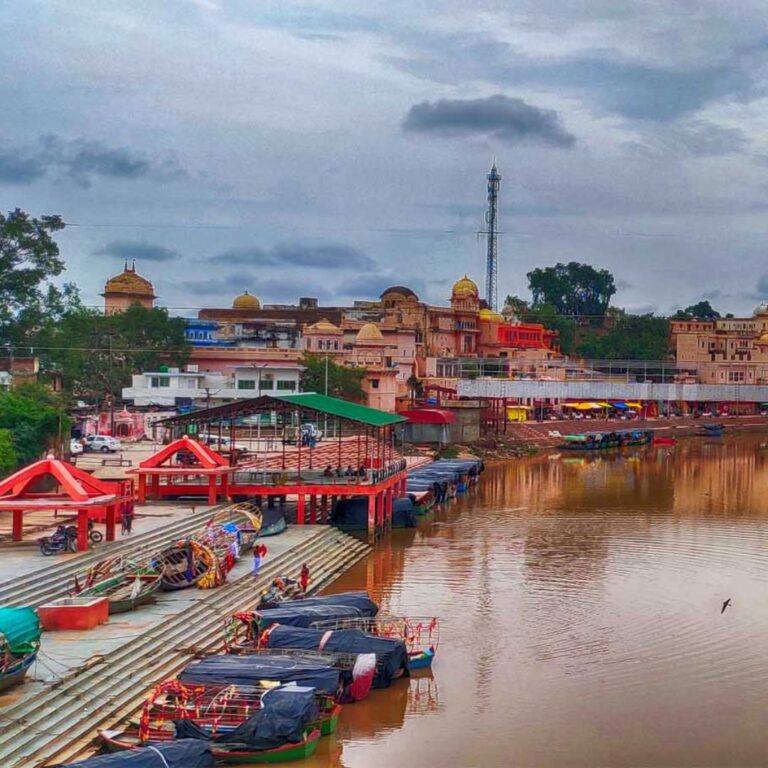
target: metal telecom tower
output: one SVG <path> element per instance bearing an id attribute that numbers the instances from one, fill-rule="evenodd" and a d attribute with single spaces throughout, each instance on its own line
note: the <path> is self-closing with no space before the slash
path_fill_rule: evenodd
<path id="1" fill-rule="evenodd" d="M 487 242 L 487 259 L 485 293 L 486 303 L 496 313 L 498 306 L 498 288 L 497 284 L 498 272 L 498 197 L 501 178 L 494 161 L 491 169 L 487 176 L 488 208 L 485 215 Z"/>

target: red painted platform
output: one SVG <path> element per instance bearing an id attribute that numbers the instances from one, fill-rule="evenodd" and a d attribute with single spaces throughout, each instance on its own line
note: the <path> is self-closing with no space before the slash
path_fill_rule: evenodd
<path id="1" fill-rule="evenodd" d="M 107 598 L 75 598 L 62 598 L 41 606 L 37 610 L 43 629 L 47 631 L 76 630 L 88 630 L 107 622 L 109 605 Z"/>

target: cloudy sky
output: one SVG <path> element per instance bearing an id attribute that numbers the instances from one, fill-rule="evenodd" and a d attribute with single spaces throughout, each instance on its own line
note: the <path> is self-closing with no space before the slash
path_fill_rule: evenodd
<path id="1" fill-rule="evenodd" d="M 311 294 L 326 302 L 375 297 L 388 283 L 406 283 L 429 301 L 444 302 L 455 279 L 466 271 L 482 285 L 485 174 L 495 156 L 502 180 L 500 292 L 526 295 L 526 271 L 572 258 L 612 270 L 620 287 L 614 303 L 636 310 L 667 311 L 707 296 L 721 311 L 746 312 L 768 289 L 768 3 L 740 1 L 492 0 L 414 2 L 222 0 L 76 0 L 27 0 L 0 4 L 0 198 L 3 208 L 62 214 L 70 225 L 60 238 L 68 279 L 79 283 L 87 303 L 96 303 L 104 280 L 131 257 L 153 281 L 163 304 L 178 308 L 223 305 L 244 288 L 272 303 Z"/>

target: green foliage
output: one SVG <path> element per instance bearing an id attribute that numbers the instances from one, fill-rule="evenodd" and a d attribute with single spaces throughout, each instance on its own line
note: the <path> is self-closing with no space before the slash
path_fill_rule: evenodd
<path id="1" fill-rule="evenodd" d="M 530 307 L 529 303 L 523 299 L 515 295 L 507 295 L 504 305 L 505 310 L 510 310 L 518 319 L 524 314 L 529 311 Z"/>
<path id="2" fill-rule="evenodd" d="M 326 366 L 327 362 L 328 382 L 328 395 L 350 400 L 359 400 L 363 398 L 362 380 L 366 371 L 361 367 L 349 367 L 336 364 L 333 360 L 322 355 L 305 352 L 301 359 L 300 363 L 304 368 L 301 375 L 301 391 L 325 394 Z"/>
<path id="3" fill-rule="evenodd" d="M 162 362 L 182 366 L 188 358 L 191 348 L 185 338 L 185 321 L 181 318 L 171 318 L 164 308 L 146 309 L 135 303 L 124 312 L 108 315 L 92 310 L 79 308 L 69 312 L 57 323 L 42 330 L 36 339 L 45 370 L 60 371 L 65 390 L 80 398 L 97 402 L 110 396 L 119 397 L 123 386 L 129 385 L 131 374 L 157 369 Z"/>
<path id="4" fill-rule="evenodd" d="M 17 465 L 18 461 L 15 447 L 14 445 L 11 431 L 7 429 L 0 429 L 0 475 L 8 475 Z"/>
<path id="5" fill-rule="evenodd" d="M 4 215 L 0 212 L 0 344 L 14 344 L 26 341 L 30 333 L 58 318 L 71 307 L 79 303 L 77 288 L 68 284 L 60 290 L 49 281 L 63 272 L 64 264 L 59 254 L 59 248 L 51 235 L 66 227 L 60 216 L 31 217 L 19 208 Z"/>
<path id="6" fill-rule="evenodd" d="M 55 395 L 36 385 L 27 385 L 16 390 L 0 393 L 0 430 L 10 431 L 14 451 L 19 464 L 26 464 L 39 459 L 41 455 L 57 436 L 69 434 L 69 421 L 63 414 L 61 405 L 55 402 Z"/>
<path id="7" fill-rule="evenodd" d="M 460 451 L 458 447 L 450 445 L 448 445 L 441 448 L 435 452 L 434 457 L 436 459 L 455 459 L 460 455 Z"/>
<path id="8" fill-rule="evenodd" d="M 568 264 L 558 263 L 553 267 L 535 269 L 527 274 L 534 308 L 543 304 L 553 305 L 559 315 L 585 320 L 594 325 L 600 324 L 612 297 L 616 291 L 613 275 L 605 269 L 596 270 L 593 266 L 570 261 Z"/>
<path id="9" fill-rule="evenodd" d="M 588 359 L 655 360 L 666 360 L 669 356 L 669 322 L 667 318 L 655 316 L 651 314 L 640 315 L 622 314 L 617 319 L 614 326 L 602 333 L 591 330 L 586 333 L 576 348 L 576 353 Z"/>
<path id="10" fill-rule="evenodd" d="M 702 300 L 695 304 L 688 306 L 683 310 L 679 310 L 674 314 L 672 319 L 692 319 L 705 320 L 709 321 L 719 319 L 721 316 L 719 312 L 715 310 L 707 300 Z"/>

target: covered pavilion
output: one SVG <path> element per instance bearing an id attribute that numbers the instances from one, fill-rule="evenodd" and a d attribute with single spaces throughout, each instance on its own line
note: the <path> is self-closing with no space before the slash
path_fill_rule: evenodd
<path id="1" fill-rule="evenodd" d="M 231 472 L 229 461 L 206 445 L 186 435 L 165 446 L 152 456 L 139 464 L 138 468 L 129 470 L 129 474 L 138 475 L 138 504 L 146 503 L 148 483 L 152 495 L 157 498 L 165 496 L 194 495 L 202 491 L 201 485 L 206 485 L 209 505 L 215 504 L 218 496 L 226 496 L 228 477 Z M 161 484 L 161 478 L 167 482 Z"/>
<path id="2" fill-rule="evenodd" d="M 7 511 L 12 513 L 12 540 L 21 541 L 23 533 L 23 516 L 25 512 L 52 510 L 77 513 L 77 526 L 78 530 L 77 547 L 80 552 L 88 549 L 88 522 L 90 518 L 106 522 L 106 539 L 111 542 L 115 536 L 115 522 L 118 511 L 126 506 L 133 508 L 134 495 L 132 479 L 117 481 L 103 481 L 66 462 L 50 458 L 33 463 L 11 475 L 0 483 L 0 512 Z M 50 484 L 52 480 L 57 489 L 46 491 L 32 489 Z"/>
<path id="3" fill-rule="evenodd" d="M 178 435 L 206 433 L 211 436 L 228 437 L 231 451 L 225 487 L 229 497 L 261 496 L 271 503 L 277 497 L 297 496 L 297 524 L 313 523 L 327 519 L 329 508 L 337 498 L 363 495 L 369 499 L 369 536 L 391 519 L 394 498 L 405 493 L 406 463 L 394 447 L 394 426 L 405 421 L 404 417 L 336 398 L 313 393 L 263 396 L 235 402 L 166 419 L 158 424 Z M 248 460 L 236 463 L 238 428 L 249 417 L 268 422 L 269 426 L 260 428 L 260 436 L 268 434 L 271 445 L 280 445 L 278 450 L 258 452 Z M 305 442 L 303 425 L 312 424 L 323 435 L 320 443 Z"/>

